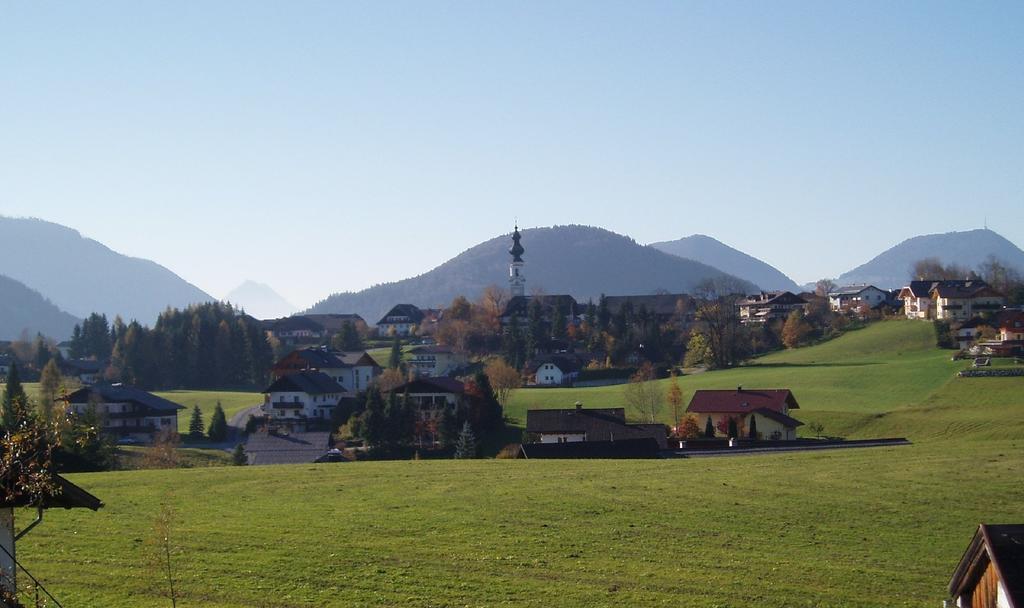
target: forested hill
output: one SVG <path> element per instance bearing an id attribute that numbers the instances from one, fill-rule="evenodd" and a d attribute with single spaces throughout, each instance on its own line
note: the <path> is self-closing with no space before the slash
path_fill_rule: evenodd
<path id="1" fill-rule="evenodd" d="M 570 294 L 582 301 L 592 298 L 596 301 L 600 295 L 652 294 L 661 291 L 690 293 L 702 279 L 727 279 L 742 283 L 745 290 L 755 290 L 754 286 L 708 265 L 668 254 L 651 247 L 641 245 L 629 238 L 600 228 L 571 225 L 522 230 L 522 238 L 528 294 L 539 289 L 548 294 Z M 507 289 L 510 235 L 503 235 L 479 244 L 426 273 L 410 279 L 375 286 L 362 291 L 335 294 L 314 305 L 309 312 L 316 313 L 356 312 L 372 325 L 395 303 L 411 303 L 423 307 L 437 307 L 449 304 L 459 294 L 475 300 L 489 284 Z"/>
<path id="2" fill-rule="evenodd" d="M 40 333 L 59 341 L 70 337 L 75 324 L 80 320 L 60 309 L 36 291 L 9 277 L 0 275 L 0 340 L 13 340 L 19 338 L 24 331 L 30 336 Z"/>
<path id="3" fill-rule="evenodd" d="M 835 281 L 841 285 L 864 283 L 890 289 L 901 287 L 912 278 L 913 265 L 924 258 L 936 258 L 944 265 L 954 264 L 972 270 L 977 269 L 991 255 L 1006 265 L 1024 273 L 1024 251 L 994 231 L 985 228 L 968 231 L 918 236 L 904 241 L 880 254 L 866 263 L 843 274 Z"/>
<path id="4" fill-rule="evenodd" d="M 152 324 L 159 314 L 168 307 L 183 308 L 192 303 L 211 301 L 215 299 L 159 264 L 148 260 L 130 257 L 115 252 L 95 240 L 84 238 L 75 230 L 43 220 L 0 217 L 0 273 L 15 279 L 36 290 L 62 309 L 82 318 L 97 311 L 113 318 L 120 314 L 125 320 L 136 319 L 145 324 Z"/>
<path id="5" fill-rule="evenodd" d="M 755 284 L 765 290 L 786 290 L 798 293 L 800 288 L 795 282 L 779 270 L 763 261 L 706 235 L 695 234 L 678 240 L 652 243 L 650 246 L 667 253 L 700 262 L 714 267 Z"/>

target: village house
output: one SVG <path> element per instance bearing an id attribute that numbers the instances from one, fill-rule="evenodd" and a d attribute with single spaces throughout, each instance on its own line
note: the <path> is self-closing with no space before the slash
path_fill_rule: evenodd
<path id="1" fill-rule="evenodd" d="M 990 313 L 1000 310 L 1005 304 L 1005 297 L 993 289 L 984 281 L 975 279 L 964 280 L 925 280 L 911 281 L 909 285 L 902 288 L 898 297 L 903 303 L 904 313 L 908 319 L 966 320 L 980 313 Z"/>
<path id="2" fill-rule="evenodd" d="M 303 371 L 285 375 L 278 378 L 262 392 L 266 396 L 262 409 L 272 426 L 286 426 L 296 430 L 304 429 L 307 422 L 328 420 L 341 399 L 345 394 L 344 388 L 328 375 L 318 371 Z"/>
<path id="3" fill-rule="evenodd" d="M 281 432 L 262 430 L 252 434 L 247 438 L 244 448 L 248 465 L 298 464 L 313 463 L 324 458 L 332 448 L 331 433 L 324 431 L 300 432 Z"/>
<path id="4" fill-rule="evenodd" d="M 439 440 L 439 426 L 445 413 L 454 413 L 459 406 L 463 404 L 466 398 L 465 386 L 461 381 L 446 377 L 421 377 L 397 386 L 387 393 L 403 399 L 407 397 L 417 412 L 415 435 L 418 445 L 435 446 Z"/>
<path id="5" fill-rule="evenodd" d="M 828 293 L 830 309 L 835 312 L 853 310 L 857 309 L 863 302 L 873 309 L 886 303 L 889 298 L 889 292 L 878 288 L 872 285 L 853 285 L 836 288 Z"/>
<path id="6" fill-rule="evenodd" d="M 82 384 L 89 385 L 95 384 L 102 381 L 104 372 L 108 366 L 108 362 L 91 359 L 67 359 L 60 362 L 61 373 L 65 376 L 72 377 L 78 379 Z"/>
<path id="7" fill-rule="evenodd" d="M 623 441 L 638 439 L 654 439 L 661 450 L 667 447 L 667 428 L 662 424 L 631 424 L 626 422 L 624 408 L 584 408 L 578 402 L 574 408 L 562 409 L 536 409 L 527 411 L 527 434 L 537 435 L 537 441 L 542 444 L 557 443 Z"/>
<path id="8" fill-rule="evenodd" d="M 390 309 L 376 324 L 378 336 L 408 336 L 418 331 L 419 325 L 424 319 L 424 312 L 416 306 L 411 304 L 397 304 Z"/>
<path id="9" fill-rule="evenodd" d="M 706 422 L 710 420 L 715 436 L 729 437 L 729 420 L 735 421 L 738 438 L 749 438 L 751 428 L 756 429 L 756 439 L 785 440 L 796 440 L 796 429 L 804 424 L 789 416 L 790 410 L 800 407 L 789 389 L 745 389 L 738 387 L 734 389 L 718 390 L 697 389 L 690 401 L 686 411 L 695 416 L 701 429 L 706 429 Z"/>
<path id="10" fill-rule="evenodd" d="M 581 367 L 579 360 L 572 354 L 556 354 L 541 357 L 531 362 L 527 369 L 532 377 L 532 384 L 542 386 L 551 386 L 570 385 L 579 375 Z"/>
<path id="11" fill-rule="evenodd" d="M 308 315 L 296 315 L 272 320 L 262 321 L 265 330 L 268 334 L 287 346 L 319 344 L 329 341 L 333 336 L 341 332 L 345 323 L 351 323 L 357 331 L 365 331 L 366 324 L 362 317 L 356 314 L 312 314 Z"/>
<path id="12" fill-rule="evenodd" d="M 458 352 L 449 346 L 429 345 L 415 347 L 410 350 L 407 364 L 418 376 L 436 377 L 449 375 L 466 366 L 468 362 L 466 355 Z"/>
<path id="13" fill-rule="evenodd" d="M 999 324 L 998 322 L 1001 342 L 1024 341 L 1024 311 L 1016 311 L 1007 311 L 1002 315 Z"/>
<path id="14" fill-rule="evenodd" d="M 340 385 L 346 393 L 357 393 L 365 390 L 375 377 L 379 376 L 383 370 L 370 355 L 364 351 L 334 351 L 321 346 L 292 351 L 274 364 L 271 370 L 273 377 L 277 378 L 300 371 L 318 371 L 328 376 Z"/>
<path id="15" fill-rule="evenodd" d="M 780 292 L 761 292 L 736 302 L 739 312 L 740 321 L 745 324 L 769 322 L 775 320 L 785 320 L 791 312 L 798 309 L 805 311 L 808 305 L 808 301 L 788 291 Z"/>
<path id="16" fill-rule="evenodd" d="M 981 523 L 954 572 L 948 588 L 953 604 L 960 608 L 1024 608 L 1024 524 L 997 525 Z"/>
<path id="17" fill-rule="evenodd" d="M 95 414 L 103 421 L 102 432 L 120 439 L 130 439 L 150 443 L 158 432 L 178 433 L 178 411 L 186 408 L 181 405 L 137 388 L 122 384 L 107 384 L 81 388 L 63 398 L 71 414 L 81 416 L 91 408 L 95 408 Z"/>

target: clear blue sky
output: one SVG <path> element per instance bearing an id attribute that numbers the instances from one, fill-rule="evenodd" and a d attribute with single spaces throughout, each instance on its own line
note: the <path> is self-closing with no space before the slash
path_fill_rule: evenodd
<path id="1" fill-rule="evenodd" d="M 526 226 L 578 223 L 601 226 L 647 243 L 702 232 L 762 258 L 801 282 L 842 273 L 908 236 L 989 225 L 1021 246 L 1024 235 L 1024 3 L 939 2 L 619 2 L 237 2 L 133 2 L 3 4 L 0 10 L 0 214 L 33 216 L 69 225 L 123 253 L 154 259 L 218 297 L 248 277 L 268 284 L 303 307 L 332 292 L 417 275 L 485 239 L 510 230 L 514 215 Z"/>

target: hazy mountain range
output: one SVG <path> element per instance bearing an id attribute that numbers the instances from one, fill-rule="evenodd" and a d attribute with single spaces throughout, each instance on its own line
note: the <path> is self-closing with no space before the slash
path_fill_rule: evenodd
<path id="1" fill-rule="evenodd" d="M 57 339 L 67 339 L 76 320 L 95 311 L 151 324 L 166 307 L 180 307 L 216 299 L 153 261 L 123 256 L 69 228 L 40 220 L 0 217 L 0 276 L 0 308 L 0 339 L 13 339 L 27 329 L 31 335 L 40 332 Z M 582 301 L 608 295 L 690 292 L 704 278 L 733 280 L 747 290 L 800 290 L 788 276 L 761 260 L 702 234 L 645 246 L 628 237 L 599 228 L 575 225 L 522 230 L 528 293 L 570 294 Z M 425 307 L 445 307 L 457 294 L 476 299 L 489 284 L 507 289 L 509 234 L 482 242 L 422 275 L 353 292 L 336 293 L 311 307 L 309 312 L 358 313 L 372 324 L 395 303 L 410 303 Z M 896 288 L 910 279 L 914 262 L 929 257 L 975 269 L 990 256 L 1024 272 L 1024 250 L 989 229 L 913 237 L 835 279 L 838 284 L 870 283 L 883 288 Z M 258 318 L 274 318 L 294 313 L 296 308 L 267 285 L 248 280 L 224 297 Z"/>
<path id="2" fill-rule="evenodd" d="M 651 294 L 659 291 L 690 292 L 703 279 L 726 278 L 742 281 L 706 264 L 668 254 L 653 247 L 641 245 L 630 238 L 600 228 L 574 225 L 522 230 L 527 293 L 537 290 L 549 294 L 571 294 L 579 300 L 598 299 L 600 295 Z M 489 284 L 507 289 L 510 235 L 502 235 L 481 243 L 422 275 L 396 282 L 379 285 L 361 291 L 335 294 L 313 306 L 308 312 L 321 313 L 356 312 L 369 323 L 374 323 L 395 303 L 411 303 L 423 307 L 446 306 L 458 294 L 475 300 Z M 746 287 L 752 291 L 756 286 L 746 281 Z"/>
<path id="3" fill-rule="evenodd" d="M 226 295 L 223 300 L 244 309 L 246 313 L 260 319 L 268 319 L 288 316 L 296 312 L 298 308 L 290 303 L 268 285 L 250 280 L 247 280 Z"/>
<path id="4" fill-rule="evenodd" d="M 16 280 L 39 292 L 60 308 L 78 317 L 84 317 L 93 312 L 105 313 L 110 319 L 119 314 L 127 321 L 134 319 L 151 325 L 160 313 L 169 306 L 181 308 L 193 303 L 217 300 L 156 262 L 120 254 L 94 240 L 82 237 L 76 230 L 42 220 L 0 217 L 0 273 Z"/>

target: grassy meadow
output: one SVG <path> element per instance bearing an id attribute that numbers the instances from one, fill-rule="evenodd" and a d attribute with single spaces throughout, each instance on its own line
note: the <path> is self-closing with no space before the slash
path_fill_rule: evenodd
<path id="1" fill-rule="evenodd" d="M 165 606 L 158 572 L 146 563 L 154 521 L 162 503 L 177 511 L 172 533 L 179 606 L 697 606 L 933 607 L 941 604 L 948 579 L 978 522 L 1024 522 L 1024 378 L 958 379 L 953 374 L 970 363 L 949 361 L 949 353 L 934 348 L 930 324 L 886 321 L 821 345 L 767 356 L 741 369 L 684 376 L 679 382 L 687 400 L 696 388 L 790 387 L 801 404 L 797 419 L 824 422 L 827 433 L 852 437 L 908 436 L 912 446 L 702 459 L 627 461 L 421 461 L 115 472 L 68 476 L 107 503 L 99 512 L 54 511 L 19 544 L 19 558 L 66 606 Z M 522 389 L 508 408 L 520 418 L 529 407 L 567 407 L 579 398 L 586 406 L 621 405 L 621 386 L 586 389 Z"/>

